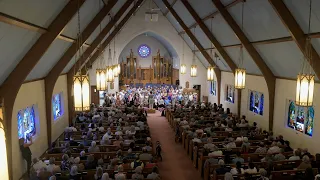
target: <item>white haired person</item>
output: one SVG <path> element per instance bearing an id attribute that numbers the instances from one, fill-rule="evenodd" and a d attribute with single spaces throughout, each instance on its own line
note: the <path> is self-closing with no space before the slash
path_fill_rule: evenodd
<path id="1" fill-rule="evenodd" d="M 72 166 L 70 172 L 69 179 L 76 180 L 81 180 L 81 177 L 78 173 L 78 167 L 76 166 Z"/>
<path id="2" fill-rule="evenodd" d="M 143 167 L 139 166 L 137 167 L 136 167 L 134 172 L 136 172 L 132 175 L 132 179 L 137 180 L 143 180 L 144 178 L 143 174 L 142 173 L 142 168 Z"/>
<path id="3" fill-rule="evenodd" d="M 119 165 L 118 168 L 118 172 L 119 173 L 115 174 L 115 179 L 118 180 L 125 180 L 126 178 L 126 174 L 124 174 L 124 170 L 122 165 Z"/>
<path id="4" fill-rule="evenodd" d="M 302 158 L 302 163 L 301 161 L 300 165 L 296 168 L 302 170 L 306 170 L 308 168 L 312 168 L 310 160 L 308 156 L 306 155 L 305 154 Z"/>
<path id="5" fill-rule="evenodd" d="M 100 167 L 98 167 L 94 176 L 94 179 L 97 180 L 101 180 L 103 175 L 103 169 Z"/>
<path id="6" fill-rule="evenodd" d="M 89 153 L 100 152 L 100 150 L 98 146 L 97 146 L 95 141 L 93 141 L 92 140 L 91 145 L 88 149 L 88 151 Z"/>
<path id="7" fill-rule="evenodd" d="M 109 175 L 108 173 L 103 173 L 101 180 L 110 180 Z"/>

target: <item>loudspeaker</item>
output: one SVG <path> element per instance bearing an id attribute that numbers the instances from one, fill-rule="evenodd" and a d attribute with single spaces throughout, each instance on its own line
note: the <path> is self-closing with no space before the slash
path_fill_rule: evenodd
<path id="1" fill-rule="evenodd" d="M 180 85 L 180 81 L 178 80 L 176 80 L 176 85 L 179 86 Z"/>

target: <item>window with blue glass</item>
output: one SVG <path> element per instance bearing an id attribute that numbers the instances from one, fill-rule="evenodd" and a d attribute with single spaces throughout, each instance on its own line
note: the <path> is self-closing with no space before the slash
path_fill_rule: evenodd
<path id="1" fill-rule="evenodd" d="M 54 120 L 56 120 L 60 118 L 63 114 L 62 101 L 62 93 L 57 93 L 59 94 L 55 94 L 53 97 L 52 102 L 53 114 Z"/>
<path id="2" fill-rule="evenodd" d="M 26 107 L 28 108 L 19 111 L 17 115 L 18 125 L 18 138 L 27 138 L 35 135 L 36 133 L 36 126 L 35 122 L 36 118 L 35 117 L 35 113 L 34 106 L 30 106 L 32 107 Z"/>
<path id="3" fill-rule="evenodd" d="M 151 53 L 151 50 L 149 46 L 145 44 L 141 44 L 143 45 L 140 45 L 138 49 L 138 53 L 140 57 L 144 58 L 148 57 Z"/>
<path id="4" fill-rule="evenodd" d="M 314 107 L 300 107 L 296 105 L 294 101 L 290 100 L 289 101 L 288 105 L 287 120 L 287 127 L 291 128 L 295 130 L 305 134 L 309 136 L 312 136 L 313 134 L 314 122 Z"/>
<path id="5" fill-rule="evenodd" d="M 211 81 L 210 84 L 210 94 L 214 95 L 215 97 L 216 95 L 216 81 Z"/>
<path id="6" fill-rule="evenodd" d="M 228 85 L 227 83 L 226 88 L 226 101 L 232 103 L 234 103 L 235 93 L 235 89 L 233 85 Z"/>
<path id="7" fill-rule="evenodd" d="M 262 115 L 263 115 L 264 107 L 264 94 L 256 91 L 253 91 L 249 90 L 249 103 L 250 101 L 249 106 L 249 110 L 257 114 Z"/>

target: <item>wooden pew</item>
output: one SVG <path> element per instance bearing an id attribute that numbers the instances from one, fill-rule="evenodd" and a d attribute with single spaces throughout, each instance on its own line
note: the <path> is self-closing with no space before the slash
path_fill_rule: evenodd
<path id="1" fill-rule="evenodd" d="M 301 174 L 299 175 L 303 175 L 305 172 L 305 170 L 285 170 L 283 171 L 272 171 L 272 178 L 276 180 L 278 179 L 285 180 L 294 180 L 295 176 Z M 316 168 L 313 168 L 313 171 L 315 175 L 319 172 L 318 171 Z"/>

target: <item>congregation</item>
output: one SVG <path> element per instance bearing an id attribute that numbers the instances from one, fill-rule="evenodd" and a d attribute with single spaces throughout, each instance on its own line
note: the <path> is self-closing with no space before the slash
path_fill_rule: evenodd
<path id="1" fill-rule="evenodd" d="M 289 141 L 285 139 L 282 135 L 276 136 L 273 133 L 262 130 L 255 121 L 251 126 L 244 115 L 240 118 L 230 112 L 229 107 L 225 111 L 222 105 L 207 103 L 203 103 L 200 105 L 177 106 L 167 110 L 166 116 L 171 126 L 175 129 L 176 135 L 176 142 L 180 142 L 189 155 L 194 165 L 201 173 L 203 179 L 208 180 L 223 179 L 227 180 L 240 179 L 257 179 L 261 180 L 276 179 L 305 179 L 309 180 L 320 179 L 318 168 L 320 168 L 320 154 L 313 155 L 309 153 L 307 148 L 299 147 L 292 148 Z"/>

